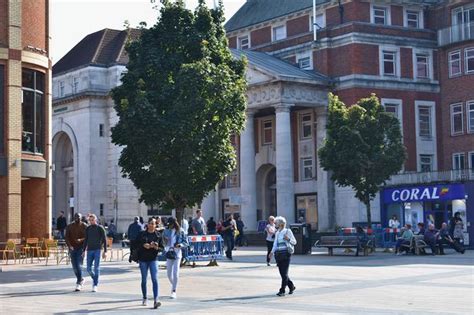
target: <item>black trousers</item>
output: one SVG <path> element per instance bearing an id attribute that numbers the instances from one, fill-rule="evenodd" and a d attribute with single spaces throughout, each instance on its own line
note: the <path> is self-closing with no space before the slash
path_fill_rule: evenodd
<path id="1" fill-rule="evenodd" d="M 437 244 L 436 241 L 430 241 L 425 239 L 426 244 L 430 247 L 432 253 L 434 256 L 437 252 L 437 249 L 436 248 Z"/>
<path id="2" fill-rule="evenodd" d="M 270 259 L 271 260 L 269 256 L 270 252 L 272 251 L 273 245 L 273 243 L 275 242 L 271 241 L 266 240 L 267 250 L 267 257 L 266 259 L 267 263 L 270 263 Z"/>
<path id="3" fill-rule="evenodd" d="M 444 254 L 443 244 L 448 244 L 448 246 L 452 248 L 458 252 L 463 252 L 463 250 L 460 245 L 456 242 L 451 242 L 444 238 L 442 238 L 438 240 L 438 242 L 440 254 Z"/>
<path id="4" fill-rule="evenodd" d="M 284 293 L 286 289 L 287 285 L 290 290 L 294 288 L 294 284 L 293 283 L 289 277 L 288 274 L 291 257 L 289 254 L 286 259 L 278 260 L 277 259 L 277 264 L 281 278 L 281 286 L 279 292 Z"/>

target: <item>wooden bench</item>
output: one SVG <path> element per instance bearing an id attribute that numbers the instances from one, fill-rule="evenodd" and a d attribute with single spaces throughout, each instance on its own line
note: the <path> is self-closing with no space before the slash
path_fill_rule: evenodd
<path id="1" fill-rule="evenodd" d="M 336 248 L 355 248 L 357 256 L 359 249 L 363 249 L 365 257 L 368 255 L 368 249 L 372 246 L 370 238 L 366 245 L 362 247 L 359 240 L 358 236 L 323 236 L 313 245 L 316 247 L 321 247 L 328 248 L 328 252 L 329 256 L 333 256 L 333 249 Z"/>

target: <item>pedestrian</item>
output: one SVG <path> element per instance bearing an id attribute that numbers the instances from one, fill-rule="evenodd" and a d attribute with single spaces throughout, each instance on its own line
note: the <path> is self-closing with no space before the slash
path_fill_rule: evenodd
<path id="1" fill-rule="evenodd" d="M 193 234 L 196 235 L 205 235 L 206 233 L 206 223 L 203 217 L 202 216 L 202 212 L 199 208 L 197 211 L 196 209 L 196 216 L 192 221 L 191 228 L 192 226 Z"/>
<path id="2" fill-rule="evenodd" d="M 400 251 L 401 245 L 410 243 L 414 235 L 413 231 L 411 229 L 411 224 L 405 224 L 404 230 L 402 234 L 397 240 L 395 248 L 395 254 L 399 255 L 403 254 Z"/>
<path id="3" fill-rule="evenodd" d="M 461 217 L 460 212 L 456 212 L 452 220 L 452 225 L 454 225 L 453 232 L 453 238 L 457 245 L 464 250 L 464 235 L 463 230 L 464 232 L 464 226 L 463 221 Z"/>
<path id="4" fill-rule="evenodd" d="M 275 217 L 273 216 L 269 216 L 268 221 L 268 223 L 265 229 L 266 237 L 267 253 L 266 258 L 267 262 L 267 266 L 270 266 L 271 257 L 270 256 L 271 250 L 272 252 L 273 245 L 275 238 L 276 229 L 275 224 Z"/>
<path id="5" fill-rule="evenodd" d="M 115 224 L 114 225 L 114 221 L 112 218 L 108 227 L 108 232 L 107 236 L 113 238 L 114 240 L 117 232 L 117 228 Z"/>
<path id="6" fill-rule="evenodd" d="M 64 215 L 64 211 L 60 211 L 60 213 L 56 221 L 57 231 L 58 229 L 60 239 L 64 239 L 65 235 L 65 230 L 67 226 L 67 222 L 65 217 Z"/>
<path id="7" fill-rule="evenodd" d="M 102 258 L 105 259 L 107 250 L 107 240 L 105 231 L 104 227 L 98 224 L 97 220 L 97 216 L 94 214 L 89 214 L 89 225 L 86 229 L 83 251 L 83 255 L 87 250 L 87 270 L 93 281 L 92 292 L 97 292 L 98 290 L 97 286 L 99 282 L 100 268 L 101 249 L 103 246 L 104 250 L 102 254 Z M 91 268 L 94 263 L 94 269 Z"/>
<path id="8" fill-rule="evenodd" d="M 289 289 L 289 294 L 293 294 L 296 288 L 294 284 L 289 277 L 289 267 L 292 253 L 294 252 L 294 247 L 297 243 L 295 238 L 291 230 L 286 228 L 286 218 L 279 216 L 275 217 L 275 222 L 277 229 L 274 242 L 272 250 L 268 256 L 271 258 L 272 253 L 275 257 L 281 278 L 281 286 L 277 295 L 281 297 L 285 295 L 285 292 L 287 285 Z"/>
<path id="9" fill-rule="evenodd" d="M 445 255 L 443 247 L 443 244 L 446 244 L 453 249 L 458 252 L 464 254 L 465 250 L 460 245 L 456 243 L 450 235 L 448 225 L 444 222 L 443 221 L 441 229 L 439 231 L 439 236 L 438 243 L 440 254 L 441 255 Z"/>
<path id="10" fill-rule="evenodd" d="M 139 238 L 140 244 L 139 242 L 138 258 L 141 275 L 142 305 L 147 306 L 147 282 L 148 270 L 150 274 L 153 288 L 154 308 L 158 308 L 161 304 L 158 299 L 158 265 L 157 256 L 159 252 L 163 250 L 163 240 L 161 235 L 156 228 L 156 219 L 150 218 L 147 225 L 147 229 L 140 234 Z"/>
<path id="11" fill-rule="evenodd" d="M 130 250 L 129 261 L 131 264 L 132 260 L 134 261 L 138 261 L 138 255 L 137 251 L 138 245 L 137 243 L 138 237 L 142 231 L 142 226 L 139 222 L 139 217 L 135 216 L 134 220 L 129 226 L 127 231 L 127 235 L 128 237 Z"/>
<path id="12" fill-rule="evenodd" d="M 215 235 L 217 231 L 216 229 L 217 225 L 213 217 L 210 217 L 206 224 L 207 228 L 208 234 L 213 235 Z"/>
<path id="13" fill-rule="evenodd" d="M 139 217 L 139 222 L 142 228 L 143 231 L 145 229 L 145 225 L 144 220 L 142 216 Z"/>
<path id="14" fill-rule="evenodd" d="M 241 247 L 242 245 L 243 247 L 244 233 L 244 229 L 245 225 L 241 218 L 241 216 L 239 216 L 236 221 L 236 226 L 238 233 L 238 235 L 235 241 L 237 246 Z"/>
<path id="15" fill-rule="evenodd" d="M 74 216 L 74 220 L 66 229 L 65 240 L 69 250 L 69 255 L 74 273 L 76 277 L 76 286 L 75 291 L 81 291 L 84 284 L 85 280 L 82 276 L 83 256 L 83 245 L 85 238 L 87 225 L 81 221 L 81 214 L 77 212 Z"/>
<path id="16" fill-rule="evenodd" d="M 232 251 L 234 248 L 234 237 L 236 228 L 235 221 L 232 214 L 228 214 L 228 215 L 227 219 L 223 222 L 222 227 L 222 231 L 224 236 L 224 240 L 226 248 L 226 257 L 230 260 L 232 260 Z"/>
<path id="17" fill-rule="evenodd" d="M 167 271 L 167 275 L 171 285 L 172 289 L 170 298 L 173 299 L 177 298 L 176 292 L 179 276 L 180 267 L 182 255 L 182 249 L 188 246 L 187 238 L 186 238 L 183 230 L 175 218 L 171 217 L 168 220 L 168 224 L 167 228 L 163 231 L 163 238 L 165 246 L 166 267 Z"/>
<path id="18" fill-rule="evenodd" d="M 400 226 L 400 222 L 398 220 L 396 215 L 393 215 L 391 219 L 389 221 L 389 228 L 391 228 L 398 229 Z"/>

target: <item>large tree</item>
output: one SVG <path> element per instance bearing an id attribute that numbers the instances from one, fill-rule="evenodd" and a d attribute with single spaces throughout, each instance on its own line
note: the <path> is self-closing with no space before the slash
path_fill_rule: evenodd
<path id="1" fill-rule="evenodd" d="M 341 187 L 351 186 L 355 191 L 355 196 L 366 206 L 368 223 L 371 227 L 371 217 L 370 204 L 383 184 L 394 174 L 400 170 L 406 158 L 405 148 L 402 142 L 400 124 L 397 118 L 390 114 L 385 112 L 377 97 L 373 94 L 368 98 L 361 99 L 355 105 L 347 106 L 336 96 L 329 94 L 329 109 L 327 131 L 327 137 L 323 146 L 318 152 L 320 163 L 324 170 L 333 172 L 331 178 Z"/>
<path id="2" fill-rule="evenodd" d="M 181 220 L 184 208 L 200 203 L 207 194 L 215 188 L 216 184 L 236 167 L 236 156 L 230 140 L 232 133 L 240 133 L 245 123 L 246 96 L 245 61 L 234 59 L 228 47 L 223 24 L 224 18 L 222 1 L 215 9 L 209 9 L 202 0 L 194 11 L 186 9 L 183 1 L 173 1 L 162 0 L 161 14 L 156 24 L 149 29 L 143 29 L 140 39 L 129 44 L 127 50 L 129 57 L 128 70 L 122 78 L 122 85 L 114 89 L 112 93 L 119 119 L 118 124 L 112 128 L 112 142 L 123 147 L 119 162 L 124 176 L 129 177 L 141 192 L 141 202 L 177 209 L 177 218 Z"/>

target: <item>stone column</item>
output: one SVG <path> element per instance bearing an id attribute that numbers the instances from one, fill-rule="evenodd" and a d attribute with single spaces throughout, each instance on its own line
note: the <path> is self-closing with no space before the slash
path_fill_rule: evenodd
<path id="1" fill-rule="evenodd" d="M 249 231 L 256 231 L 257 225 L 256 208 L 257 210 L 256 191 L 256 181 L 255 158 L 254 126 L 254 111 L 250 110 L 247 110 L 247 118 L 245 128 L 241 135 L 240 156 L 240 182 L 241 204 L 241 215 L 244 223 Z"/>
<path id="2" fill-rule="evenodd" d="M 291 104 L 280 104 L 275 106 L 276 114 L 276 175 L 277 197 L 277 214 L 285 217 L 288 224 L 295 222 L 295 213 L 294 206 L 295 202 L 294 195 L 294 185 L 292 145 L 290 113 Z"/>
<path id="3" fill-rule="evenodd" d="M 328 173 L 322 169 L 319 163 L 319 159 L 317 157 L 317 196 L 318 218 L 318 230 L 323 231 L 332 230 L 335 224 L 334 199 L 334 185 Z M 326 137 L 327 113 L 327 107 L 316 109 L 317 129 L 317 135 L 316 142 L 317 150 L 319 150 L 322 146 Z"/>

